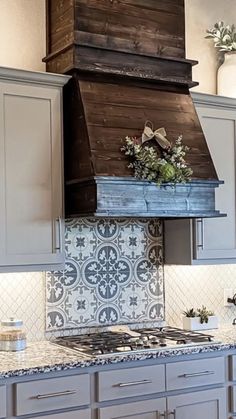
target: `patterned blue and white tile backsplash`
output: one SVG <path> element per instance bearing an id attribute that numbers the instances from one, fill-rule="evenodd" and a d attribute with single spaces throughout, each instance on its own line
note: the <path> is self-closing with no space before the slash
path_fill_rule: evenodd
<path id="1" fill-rule="evenodd" d="M 160 220 L 123 219 L 91 219 L 81 218 L 66 222 L 65 240 L 66 252 L 66 271 L 47 273 L 47 330 L 100 326 L 118 323 L 133 324 L 163 320 L 164 314 L 162 223 Z"/>

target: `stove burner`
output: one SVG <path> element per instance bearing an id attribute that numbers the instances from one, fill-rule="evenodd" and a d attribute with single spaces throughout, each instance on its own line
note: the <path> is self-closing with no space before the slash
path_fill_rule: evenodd
<path id="1" fill-rule="evenodd" d="M 172 327 L 162 327 L 160 328 L 146 328 L 138 330 L 140 336 L 131 336 L 125 332 L 122 333 L 109 331 L 68 337 L 56 338 L 55 343 L 71 348 L 81 353 L 94 356 L 107 356 L 110 354 L 118 354 L 123 353 L 153 351 L 166 347 L 173 347 L 183 345 L 195 345 L 208 344 L 214 340 L 213 336 L 206 334 L 184 330 Z"/>

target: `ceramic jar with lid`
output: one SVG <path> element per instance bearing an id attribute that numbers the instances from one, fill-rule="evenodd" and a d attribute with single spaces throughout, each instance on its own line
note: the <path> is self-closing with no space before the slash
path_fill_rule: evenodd
<path id="1" fill-rule="evenodd" d="M 23 322 L 24 321 L 13 318 L 8 318 L 10 319 L 3 320 L 1 321 L 0 334 L 0 351 L 17 351 L 24 350 L 26 347 L 26 334 L 23 328 Z"/>

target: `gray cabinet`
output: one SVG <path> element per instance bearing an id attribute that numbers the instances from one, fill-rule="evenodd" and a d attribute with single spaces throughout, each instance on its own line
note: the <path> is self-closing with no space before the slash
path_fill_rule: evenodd
<path id="1" fill-rule="evenodd" d="M 214 390 L 199 391 L 195 393 L 189 393 L 186 398 L 186 395 L 182 395 L 172 396 L 167 399 L 167 403 L 169 415 L 168 417 L 175 419 L 225 419 L 227 416 L 226 404 L 225 389 L 212 389 Z"/>
<path id="2" fill-rule="evenodd" d="M 0 228 L 1 232 L 0 253 L 0 271 L 10 271 L 47 269 L 60 267 L 64 260 L 63 243 L 63 177 L 62 154 L 62 87 L 68 80 L 67 76 L 54 75 L 2 68 L 0 66 Z"/>
<path id="3" fill-rule="evenodd" d="M 184 419 L 227 419 L 226 394 L 226 389 L 222 387 L 225 383 L 225 359 L 222 357 L 215 357 L 210 359 L 201 359 L 189 361 L 175 362 L 168 363 L 165 365 L 155 365 L 148 367 L 132 368 L 115 371 L 108 371 L 99 373 L 98 387 L 99 393 L 98 397 L 99 401 L 105 401 L 117 399 L 122 400 L 126 397 L 143 396 L 147 394 L 145 387 L 149 389 L 150 394 L 155 393 L 155 398 L 147 401 L 146 400 L 118 405 L 113 402 L 111 406 L 101 407 L 99 410 L 99 419 L 114 419 L 118 418 L 127 419 L 159 419 L 163 418 Z M 169 391 L 178 391 L 179 394 L 171 396 Z M 218 385 L 218 388 L 209 389 L 209 385 L 214 386 Z M 162 397 L 164 391 L 166 397 L 157 398 L 159 393 Z M 201 390 L 205 385 L 207 390 Z M 185 393 L 188 388 L 191 392 Z M 195 392 L 192 391 L 196 388 Z"/>
<path id="4" fill-rule="evenodd" d="M 106 407 L 99 409 L 99 419 L 159 419 L 163 418 L 166 419 L 170 418 L 175 419 L 227 419 L 226 402 L 225 389 L 220 388 L 217 389 L 202 391 L 191 393 L 152 400 L 132 403 Z"/>
<path id="5" fill-rule="evenodd" d="M 141 361 L 140 368 L 137 361 L 111 365 L 97 365 L 77 370 L 69 370 L 46 374 L 46 378 L 40 374 L 33 376 L 11 377 L 9 384 L 7 378 L 0 388 L 0 418 L 13 419 L 21 418 L 28 419 L 34 418 L 43 419 L 160 419 L 228 419 L 227 404 L 227 393 L 229 386 L 233 387 L 233 384 L 228 382 L 228 371 L 225 355 L 215 355 L 208 354 L 201 358 L 195 359 L 195 355 L 179 360 L 177 358 Z"/>
<path id="6" fill-rule="evenodd" d="M 227 214 L 227 217 L 217 218 L 190 220 L 169 220 L 165 221 L 165 264 L 201 264 L 232 263 L 236 263 L 236 170 L 235 166 L 236 158 L 236 100 L 234 99 L 217 96 L 193 93 L 193 98 L 200 121 L 202 125 L 210 152 L 214 162 L 219 179 L 226 182 L 216 190 L 216 208 L 222 212 Z"/>

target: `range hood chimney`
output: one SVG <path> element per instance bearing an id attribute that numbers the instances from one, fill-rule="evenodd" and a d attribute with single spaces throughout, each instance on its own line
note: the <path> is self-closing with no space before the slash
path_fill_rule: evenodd
<path id="1" fill-rule="evenodd" d="M 66 207 L 66 216 L 90 215 L 124 217 L 134 216 L 145 217 L 213 217 L 221 215 L 215 209 L 215 189 L 220 184 L 188 89 L 198 84 L 192 81 L 192 66 L 198 62 L 185 59 L 185 19 L 184 0 L 47 0 L 47 55 L 44 60 L 47 64 L 47 71 L 71 74 L 72 78 L 65 88 L 64 100 Z M 128 166 L 127 157 L 120 150 L 126 136 L 141 136 L 145 120 L 151 120 L 155 127 L 165 127 L 168 133 L 168 139 L 173 142 L 179 134 L 183 134 L 183 141 L 190 149 L 186 159 L 193 171 L 192 181 L 185 184 L 157 186 L 147 181 L 140 181 L 134 178 Z"/>

